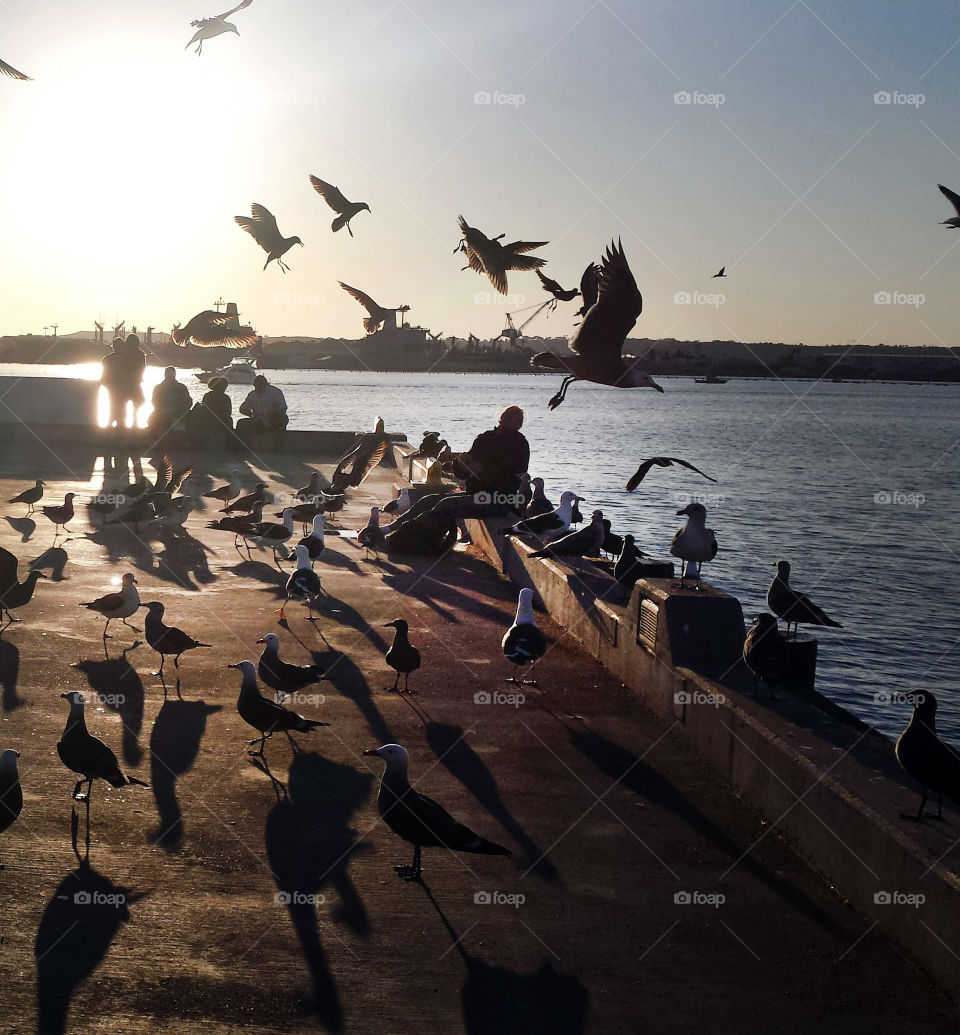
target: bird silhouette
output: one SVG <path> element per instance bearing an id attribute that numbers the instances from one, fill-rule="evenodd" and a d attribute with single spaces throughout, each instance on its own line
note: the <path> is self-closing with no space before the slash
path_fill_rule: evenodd
<path id="1" fill-rule="evenodd" d="M 677 515 L 684 515 L 688 518 L 686 524 L 674 534 L 669 551 L 671 555 L 676 557 L 682 561 L 679 587 L 683 588 L 690 563 L 697 563 L 697 572 L 696 589 L 700 589 L 701 566 L 703 562 L 712 560 L 718 552 L 718 544 L 713 530 L 705 527 L 706 509 L 701 503 L 691 503 L 686 507 L 677 511 Z"/>
<path id="2" fill-rule="evenodd" d="M 241 228 L 251 235 L 260 247 L 269 254 L 263 269 L 265 270 L 271 261 L 275 261 L 284 273 L 290 268 L 282 260 L 282 256 L 295 244 L 304 245 L 299 237 L 286 238 L 281 235 L 274 215 L 261 204 L 255 203 L 251 205 L 251 217 L 236 216 L 235 221 Z"/>
<path id="3" fill-rule="evenodd" d="M 951 228 L 960 228 L 960 195 L 943 185 L 938 183 L 938 186 L 943 195 L 949 200 L 955 209 L 956 215 L 948 219 L 943 221 L 941 225 L 945 225 Z"/>
<path id="4" fill-rule="evenodd" d="M 407 304 L 394 308 L 386 308 L 381 306 L 366 293 L 342 282 L 339 282 L 341 287 L 361 304 L 367 311 L 369 316 L 363 319 L 363 325 L 368 334 L 378 331 L 391 312 L 406 313 L 410 308 Z"/>
<path id="5" fill-rule="evenodd" d="M 43 493 L 43 489 L 46 483 L 40 479 L 36 479 L 34 486 L 30 487 L 8 501 L 9 504 L 20 503 L 24 503 L 28 506 L 27 515 L 33 513 L 36 504 L 42 497 Z"/>
<path id="6" fill-rule="evenodd" d="M 597 301 L 599 288 L 599 281 L 602 274 L 602 267 L 594 262 L 590 262 L 581 276 L 580 285 L 580 293 L 583 301 L 581 306 L 575 315 L 584 316 Z"/>
<path id="7" fill-rule="evenodd" d="M 459 223 L 463 238 L 455 250 L 466 253 L 469 268 L 478 273 L 486 275 L 498 293 L 504 295 L 508 292 L 507 272 L 511 270 L 525 271 L 539 269 L 547 262 L 542 258 L 523 254 L 544 246 L 550 242 L 530 242 L 519 240 L 503 245 L 498 242 L 506 235 L 501 234 L 494 238 L 489 238 L 479 230 L 468 225 L 461 214 Z"/>
<path id="8" fill-rule="evenodd" d="M 557 281 L 547 277 L 538 269 L 536 273 L 540 281 L 544 291 L 552 295 L 555 301 L 570 301 L 579 296 L 580 292 L 576 289 L 564 289 Z"/>
<path id="9" fill-rule="evenodd" d="M 403 619 L 397 619 L 385 625 L 395 629 L 395 637 L 392 647 L 386 652 L 385 659 L 390 667 L 394 668 L 397 674 L 394 685 L 388 689 L 392 691 L 398 691 L 399 678 L 402 673 L 405 678 L 405 685 L 402 692 L 411 693 L 408 686 L 409 674 L 420 668 L 421 658 L 418 650 L 410 644 L 408 636 L 408 622 Z"/>
<path id="10" fill-rule="evenodd" d="M 793 589 L 789 584 L 790 570 L 790 563 L 782 560 L 776 563 L 777 573 L 768 590 L 767 601 L 769 609 L 787 624 L 787 636 L 790 636 L 790 625 L 794 625 L 794 636 L 799 623 L 805 624 L 841 628 L 840 624 L 831 618 L 806 595 Z"/>
<path id="11" fill-rule="evenodd" d="M 331 479 L 331 488 L 334 493 L 340 493 L 349 487 L 358 487 L 385 456 L 389 445 L 385 430 L 383 418 L 377 417 L 374 433 L 362 433 L 339 461 Z"/>
<path id="12" fill-rule="evenodd" d="M 627 482 L 626 491 L 633 492 L 654 466 L 665 468 L 676 464 L 698 473 L 711 482 L 716 482 L 716 479 L 712 478 L 690 463 L 681 459 L 672 457 L 656 456 L 642 461 L 636 472 Z"/>
<path id="13" fill-rule="evenodd" d="M 178 345 L 248 347 L 256 341 L 257 335 L 251 328 L 239 326 L 237 318 L 231 314 L 208 310 L 197 314 L 189 320 L 185 326 L 176 323 L 171 332 L 172 341 Z"/>
<path id="14" fill-rule="evenodd" d="M 915 819 L 922 818 L 929 791 L 934 790 L 938 795 L 938 807 L 937 818 L 942 819 L 942 798 L 945 793 L 955 803 L 960 805 L 960 752 L 940 739 L 936 732 L 936 720 L 937 700 L 929 691 L 921 691 L 915 695 L 913 712 L 910 722 L 895 744 L 895 754 L 900 765 L 921 784 L 923 796 Z"/>
<path id="15" fill-rule="evenodd" d="M 19 71 L 0 59 L 0 73 L 11 78 L 24 81 L 32 81 L 30 77 Z"/>
<path id="16" fill-rule="evenodd" d="M 371 211 L 369 205 L 364 202 L 350 202 L 337 187 L 311 174 L 309 178 L 312 185 L 325 201 L 331 209 L 338 213 L 337 217 L 332 221 L 331 228 L 333 232 L 337 232 L 345 226 L 350 236 L 354 236 L 350 227 L 350 220 L 363 210 Z"/>
<path id="17" fill-rule="evenodd" d="M 237 27 L 226 20 L 230 15 L 251 5 L 252 0 L 242 0 L 238 5 L 221 14 L 206 18 L 191 21 L 191 26 L 197 29 L 194 35 L 185 47 L 187 50 L 193 43 L 199 43 L 196 52 L 198 56 L 202 51 L 203 42 L 224 33 L 232 32 L 239 35 Z"/>
<path id="18" fill-rule="evenodd" d="M 722 266 L 718 272 L 713 275 L 711 279 L 724 278 L 726 277 L 725 266 Z"/>

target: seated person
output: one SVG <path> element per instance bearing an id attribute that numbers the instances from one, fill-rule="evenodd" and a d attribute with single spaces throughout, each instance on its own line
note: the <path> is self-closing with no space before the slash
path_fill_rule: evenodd
<path id="1" fill-rule="evenodd" d="M 264 375 L 257 375 L 253 383 L 254 387 L 239 408 L 243 417 L 237 421 L 236 432 L 245 441 L 268 437 L 277 444 L 288 423 L 287 406 L 282 391 L 277 387 L 269 384 Z"/>
<path id="2" fill-rule="evenodd" d="M 231 439 L 233 430 L 231 398 L 226 394 L 228 383 L 225 377 L 215 376 L 207 384 L 208 389 L 200 403 L 196 404 L 188 415 L 187 422 L 189 433 L 193 439 L 215 445 L 223 445 Z"/>
<path id="3" fill-rule="evenodd" d="M 163 380 L 155 386 L 152 395 L 153 410 L 149 418 L 148 427 L 157 434 L 162 434 L 172 429 L 190 411 L 192 402 L 188 388 L 183 383 L 176 381 L 176 368 L 166 366 Z"/>

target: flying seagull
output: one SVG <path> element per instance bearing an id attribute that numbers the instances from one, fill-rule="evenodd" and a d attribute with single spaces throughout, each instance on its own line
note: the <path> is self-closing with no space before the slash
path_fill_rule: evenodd
<path id="1" fill-rule="evenodd" d="M 126 620 L 135 614 L 140 607 L 140 601 L 136 585 L 136 579 L 133 573 L 127 572 L 122 577 L 122 583 L 120 591 L 107 594 L 87 603 L 79 605 L 98 613 L 107 620 L 102 633 L 103 640 L 109 638 L 108 629 L 110 622 L 115 619 L 119 619 L 136 633 L 140 631 Z"/>
<path id="2" fill-rule="evenodd" d="M 674 534 L 669 551 L 671 555 L 681 559 L 680 589 L 684 587 L 684 581 L 691 563 L 697 563 L 697 573 L 696 590 L 700 588 L 700 569 L 703 562 L 712 560 L 718 552 L 718 544 L 713 530 L 705 527 L 706 509 L 701 503 L 692 503 L 677 512 L 678 515 L 684 515 L 688 518 L 686 524 Z"/>
<path id="3" fill-rule="evenodd" d="M 718 272 L 713 275 L 711 279 L 724 278 L 726 277 L 725 266 L 722 266 Z"/>
<path id="4" fill-rule="evenodd" d="M 580 293 L 583 301 L 581 307 L 575 315 L 584 316 L 596 302 L 598 297 L 599 283 L 602 272 L 601 266 L 594 262 L 590 262 L 583 272 L 580 282 Z"/>
<path id="5" fill-rule="evenodd" d="M 291 731 L 307 733 L 330 724 L 322 721 L 307 719 L 267 698 L 260 693 L 256 679 L 256 668 L 250 660 L 227 666 L 242 672 L 242 681 L 237 703 L 237 710 L 241 718 L 249 725 L 260 732 L 261 736 L 249 742 L 250 746 L 259 743 L 259 749 L 248 754 L 263 756 L 265 740 L 275 732 L 285 732 L 294 751 L 300 750 L 291 736 Z"/>
<path id="6" fill-rule="evenodd" d="M 350 236 L 354 236 L 350 227 L 350 220 L 362 210 L 372 211 L 366 202 L 350 202 L 337 187 L 322 180 L 312 174 L 308 177 L 313 187 L 323 198 L 330 208 L 338 214 L 331 224 L 332 231 L 337 232 L 345 226 Z"/>
<path id="7" fill-rule="evenodd" d="M 242 0 L 238 5 L 219 15 L 201 19 L 193 20 L 190 24 L 197 29 L 194 35 L 185 47 L 187 50 L 193 43 L 198 43 L 196 54 L 201 54 L 203 42 L 224 33 L 232 32 L 239 35 L 236 25 L 226 21 L 228 17 L 238 11 L 250 6 L 253 0 Z"/>
<path id="8" fill-rule="evenodd" d="M 479 230 L 468 225 L 461 214 L 459 223 L 463 238 L 454 251 L 464 251 L 468 260 L 468 268 L 487 276 L 498 293 L 504 295 L 508 292 L 507 272 L 511 270 L 525 271 L 538 269 L 546 263 L 545 259 L 523 254 L 544 246 L 550 242 L 529 242 L 520 240 L 505 244 L 498 243 L 506 234 L 501 234 L 494 238 L 489 238 Z"/>
<path id="9" fill-rule="evenodd" d="M 777 573 L 767 592 L 767 603 L 770 610 L 787 623 L 787 636 L 790 636 L 790 625 L 794 625 L 794 637 L 799 623 L 805 624 L 841 628 L 840 624 L 831 618 L 806 595 L 795 590 L 789 585 L 790 563 L 782 560 L 776 563 Z"/>
<path id="10" fill-rule="evenodd" d="M 24 81 L 32 81 L 30 77 L 19 71 L 0 59 L 0 73 L 11 78 Z"/>
<path id="11" fill-rule="evenodd" d="M 235 221 L 241 228 L 250 234 L 261 248 L 268 253 L 268 259 L 263 267 L 264 271 L 271 261 L 275 260 L 282 271 L 286 272 L 290 268 L 282 260 L 282 256 L 295 244 L 304 245 L 299 237 L 285 238 L 280 234 L 276 219 L 270 211 L 260 204 L 254 203 L 251 207 L 251 217 L 236 216 Z"/>
<path id="12" fill-rule="evenodd" d="M 936 697 L 927 691 L 919 691 L 915 696 L 914 709 L 910 722 L 895 744 L 895 754 L 900 765 L 921 784 L 923 796 L 915 819 L 922 818 L 929 791 L 934 790 L 938 795 L 938 807 L 937 818 L 942 819 L 942 798 L 944 794 L 956 803 L 960 805 L 960 753 L 937 736 L 935 719 L 937 706 Z"/>
<path id="13" fill-rule="evenodd" d="M 661 456 L 655 456 L 642 461 L 636 472 L 627 482 L 626 491 L 633 492 L 654 466 L 665 468 L 677 464 L 695 472 L 712 482 L 718 481 L 707 475 L 698 468 L 686 461 L 678 458 Z"/>
<path id="14" fill-rule="evenodd" d="M 484 839 L 456 820 L 441 806 L 430 798 L 419 793 L 410 786 L 408 775 L 409 756 L 405 748 L 396 744 L 387 744 L 375 749 L 366 749 L 363 755 L 381 757 L 386 764 L 378 796 L 378 810 L 380 815 L 394 833 L 415 847 L 412 866 L 396 866 L 395 871 L 404 880 L 418 880 L 421 876 L 421 848 L 426 847 L 442 847 L 454 851 L 488 855 L 512 855 L 508 849 Z"/>
<path id="15" fill-rule="evenodd" d="M 405 313 L 411 308 L 407 305 L 393 308 L 386 308 L 381 306 L 366 293 L 342 282 L 339 282 L 341 287 L 361 304 L 367 311 L 369 316 L 363 319 L 363 326 L 368 333 L 373 333 L 379 330 L 391 312 Z"/>
<path id="16" fill-rule="evenodd" d="M 951 203 L 955 209 L 956 215 L 948 219 L 943 221 L 942 225 L 945 225 L 951 228 L 960 228 L 960 195 L 943 185 L 938 183 L 939 189 L 943 194 Z"/>
<path id="17" fill-rule="evenodd" d="M 241 328 L 236 317 L 230 314 L 209 310 L 196 314 L 182 327 L 176 323 L 171 332 L 171 338 L 175 344 L 180 345 L 247 347 L 253 344 L 258 337 L 250 327 Z"/>
<path id="18" fill-rule="evenodd" d="M 611 243 L 604 257 L 596 302 L 588 311 L 570 341 L 570 347 L 576 355 L 565 359 L 548 352 L 538 353 L 531 360 L 532 365 L 560 370 L 565 374 L 560 390 L 549 400 L 549 408 L 554 409 L 563 402 L 569 385 L 578 379 L 619 388 L 637 388 L 648 387 L 663 392 L 662 388 L 636 366 L 636 357 L 621 355 L 624 343 L 642 310 L 642 297 L 624 254 L 621 243 Z"/>
<path id="19" fill-rule="evenodd" d="M 536 272 L 544 291 L 552 295 L 554 301 L 570 301 L 577 297 L 581 293 L 576 289 L 565 289 L 556 281 L 543 275 L 538 268 Z"/>
<path id="20" fill-rule="evenodd" d="M 515 675 L 509 678 L 509 682 L 527 682 L 536 687 L 535 664 L 546 654 L 547 642 L 543 633 L 537 625 L 533 610 L 534 591 L 530 588 L 522 588 L 519 593 L 518 604 L 515 620 L 502 639 L 501 646 L 504 655 L 516 668 L 529 667 L 529 680 L 518 680 Z"/>
<path id="21" fill-rule="evenodd" d="M 9 504 L 18 503 L 25 503 L 28 508 L 27 513 L 28 515 L 34 512 L 36 503 L 40 500 L 43 494 L 43 488 L 46 484 L 42 479 L 37 479 L 32 487 L 27 489 L 8 501 Z"/>

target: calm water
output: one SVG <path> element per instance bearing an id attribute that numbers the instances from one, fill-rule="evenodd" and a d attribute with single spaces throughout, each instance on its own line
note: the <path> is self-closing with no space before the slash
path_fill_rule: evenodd
<path id="1" fill-rule="evenodd" d="M 575 384 L 561 408 L 551 413 L 546 404 L 560 377 L 464 374 L 363 374 L 342 372 L 268 371 L 267 375 L 287 393 L 292 428 L 371 429 L 377 416 L 416 443 L 424 430 L 440 430 L 454 449 L 466 449 L 477 432 L 493 425 L 499 411 L 510 402 L 524 406 L 532 453 L 531 472 L 544 476 L 551 499 L 568 487 L 586 497 L 585 508 L 601 508 L 619 532 L 633 532 L 641 549 L 665 557 L 672 532 L 683 521 L 674 512 L 695 496 L 703 502 L 722 549 L 705 572 L 710 581 L 741 598 L 748 621 L 762 608 L 776 559 L 791 560 L 793 581 L 845 626 L 822 634 L 817 687 L 884 731 L 896 734 L 905 724 L 910 707 L 877 697 L 925 688 L 940 696 L 943 730 L 960 741 L 960 700 L 955 673 L 960 654 L 957 587 L 960 583 L 960 533 L 956 518 L 960 495 L 960 386 L 753 381 L 735 380 L 720 386 L 695 385 L 689 378 L 663 378 L 665 393 L 614 390 Z M 640 459 L 657 453 L 686 458 L 719 480 L 715 485 L 681 469 L 654 470 L 633 495 L 622 489 Z M 65 373 L 69 369 L 8 368 L 2 373 Z M 182 378 L 199 397 L 204 385 L 185 372 Z M 249 389 L 236 385 L 229 390 L 237 405 Z"/>

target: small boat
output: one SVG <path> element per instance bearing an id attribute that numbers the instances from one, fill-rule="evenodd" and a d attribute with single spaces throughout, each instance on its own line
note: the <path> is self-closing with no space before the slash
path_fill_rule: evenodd
<path id="1" fill-rule="evenodd" d="M 700 384 L 723 384 L 727 383 L 729 379 L 713 373 L 709 373 L 701 377 L 695 378 L 695 383 Z"/>
<path id="2" fill-rule="evenodd" d="M 251 360 L 238 358 L 218 370 L 204 371 L 194 375 L 205 382 L 216 376 L 223 377 L 231 384 L 252 384 L 258 373 L 257 369 Z"/>

